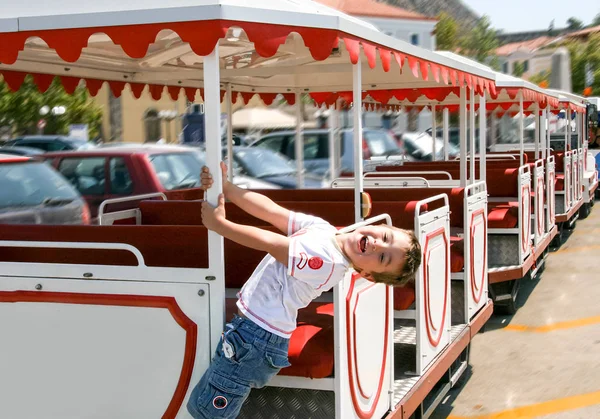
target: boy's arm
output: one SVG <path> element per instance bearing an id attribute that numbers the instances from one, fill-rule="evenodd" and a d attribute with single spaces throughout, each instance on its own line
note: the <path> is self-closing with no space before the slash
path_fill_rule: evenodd
<path id="1" fill-rule="evenodd" d="M 290 214 L 289 210 L 277 204 L 269 198 L 261 194 L 241 188 L 227 181 L 224 187 L 225 196 L 232 202 L 246 212 L 253 216 L 271 224 L 285 234 L 288 234 L 288 222 Z"/>
<path id="2" fill-rule="evenodd" d="M 223 191 L 227 199 L 228 199 L 243 210 L 253 216 L 271 224 L 287 235 L 288 233 L 288 223 L 290 211 L 274 202 L 269 198 L 261 194 L 238 187 L 227 180 L 227 169 L 225 164 L 221 161 L 221 167 L 223 174 Z M 207 168 L 203 168 L 202 175 L 202 187 L 210 187 L 212 184 L 212 178 Z"/>
<path id="3" fill-rule="evenodd" d="M 288 263 L 289 242 L 289 238 L 286 236 L 254 227 L 233 223 L 225 218 L 224 201 L 224 195 L 219 195 L 219 204 L 216 208 L 204 201 L 202 205 L 202 216 L 203 224 L 209 229 L 226 238 L 244 246 L 271 254 L 275 259 L 283 264 L 287 267 Z"/>

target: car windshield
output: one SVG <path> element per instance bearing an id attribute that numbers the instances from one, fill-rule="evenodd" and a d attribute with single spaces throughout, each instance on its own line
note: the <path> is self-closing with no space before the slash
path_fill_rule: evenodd
<path id="1" fill-rule="evenodd" d="M 202 167 L 205 163 L 204 157 L 204 153 L 200 151 L 192 151 L 188 152 L 156 154 L 148 156 L 161 183 L 166 190 L 170 190 L 183 189 L 197 187 L 200 185 L 200 172 Z"/>
<path id="2" fill-rule="evenodd" d="M 383 131 L 365 131 L 363 135 L 367 143 L 370 152 L 372 156 L 381 156 L 393 154 L 399 151 L 397 144 L 389 134 Z"/>
<path id="3" fill-rule="evenodd" d="M 235 158 L 251 177 L 262 178 L 271 176 L 286 175 L 294 174 L 296 172 L 295 167 L 292 162 L 280 154 L 267 149 L 257 148 L 246 148 L 242 150 L 236 150 L 235 154 Z"/>
<path id="4" fill-rule="evenodd" d="M 81 150 L 92 149 L 97 147 L 92 143 L 84 140 L 74 139 L 70 139 L 69 141 L 72 145 L 75 148 Z"/>
<path id="5" fill-rule="evenodd" d="M 55 202 L 60 201 L 67 203 L 79 198 L 79 194 L 71 185 L 67 180 L 45 163 L 41 162 L 25 162 L 21 163 L 10 163 L 0 164 L 0 199 L 0 209 L 19 207 L 28 207 L 37 206 L 51 201 Z"/>

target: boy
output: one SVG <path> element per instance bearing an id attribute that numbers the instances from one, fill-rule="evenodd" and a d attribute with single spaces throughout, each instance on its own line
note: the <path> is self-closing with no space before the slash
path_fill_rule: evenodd
<path id="1" fill-rule="evenodd" d="M 421 259 L 421 251 L 418 241 L 412 232 L 384 225 L 366 226 L 349 233 L 337 234 L 337 229 L 322 219 L 290 211 L 278 205 L 263 195 L 239 188 L 226 180 L 226 165 L 221 163 L 224 186 L 216 208 L 204 201 L 202 208 L 202 220 L 206 228 L 245 246 L 268 253 L 255 270 L 238 295 L 237 305 L 239 313 L 226 328 L 209 368 L 191 394 L 187 407 L 194 418 L 236 418 L 251 388 L 261 388 L 282 369 L 290 365 L 287 358 L 289 338 L 296 327 L 297 312 L 325 291 L 330 289 L 343 279 L 347 269 L 354 268 L 366 279 L 394 286 L 404 286 L 413 280 Z M 227 220 L 224 207 L 225 197 L 248 213 L 277 227 L 284 235 L 249 226 L 237 224 Z M 206 190 L 212 186 L 212 176 L 205 166 L 201 175 L 201 186 Z"/>

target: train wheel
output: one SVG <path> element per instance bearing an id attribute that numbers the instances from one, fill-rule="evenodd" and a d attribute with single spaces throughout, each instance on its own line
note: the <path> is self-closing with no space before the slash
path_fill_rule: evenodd
<path id="1" fill-rule="evenodd" d="M 580 219 L 584 219 L 588 217 L 589 216 L 591 211 L 590 204 L 583 204 L 579 212 L 579 215 Z"/>
<path id="2" fill-rule="evenodd" d="M 507 300 L 507 304 L 503 307 L 506 314 L 511 315 L 515 315 L 518 309 L 517 302 L 517 298 L 520 287 L 521 279 L 517 279 L 513 281 L 511 293 L 511 298 Z"/>
<path id="3" fill-rule="evenodd" d="M 515 280 L 494 284 L 490 289 L 494 288 L 494 291 L 490 293 L 494 302 L 494 307 L 496 314 L 505 315 L 514 315 L 517 311 L 517 298 L 521 282 L 521 278 Z"/>
<path id="4" fill-rule="evenodd" d="M 564 236 L 564 223 L 561 223 L 557 224 L 557 233 L 554 238 L 551 244 L 551 246 L 555 248 L 559 248 L 562 244 L 562 243 Z"/>

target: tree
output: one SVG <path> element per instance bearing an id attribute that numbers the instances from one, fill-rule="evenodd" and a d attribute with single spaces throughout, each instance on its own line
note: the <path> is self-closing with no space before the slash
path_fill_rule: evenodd
<path id="1" fill-rule="evenodd" d="M 37 132 L 37 123 L 41 118 L 45 119 L 47 124 L 44 130 L 45 134 L 68 134 L 70 124 L 87 124 L 90 137 L 94 137 L 99 133 L 102 117 L 102 110 L 97 104 L 90 100 L 87 90 L 79 86 L 72 95 L 66 94 L 59 80 L 55 78 L 48 90 L 44 94 L 40 93 L 31 76 L 27 77 L 18 92 L 12 92 L 4 82 L 0 82 L 0 126 L 11 126 L 14 135 L 33 134 Z M 40 111 L 44 105 L 51 109 L 57 106 L 65 106 L 66 112 L 62 115 L 52 115 L 51 111 L 42 118 Z"/>
<path id="2" fill-rule="evenodd" d="M 552 73 L 548 70 L 535 74 L 530 77 L 529 76 L 529 81 L 543 88 L 548 88 L 551 74 Z"/>
<path id="3" fill-rule="evenodd" d="M 491 27 L 491 23 L 488 17 L 484 15 L 478 22 L 474 28 L 461 38 L 460 42 L 461 52 L 479 62 L 484 63 L 491 60 L 494 61 L 495 55 L 494 53 L 499 44 L 496 34 L 496 30 Z"/>
<path id="4" fill-rule="evenodd" d="M 583 29 L 584 25 L 582 21 L 574 17 L 570 17 L 567 21 L 567 28 L 571 30 L 578 30 Z"/>
<path id="5" fill-rule="evenodd" d="M 521 78 L 525 72 L 525 66 L 523 62 L 517 62 L 519 61 L 515 62 L 513 68 L 513 72 L 512 74 L 516 77 L 517 77 Z"/>
<path id="6" fill-rule="evenodd" d="M 454 18 L 443 11 L 438 17 L 438 22 L 435 29 L 437 49 L 440 50 L 451 51 L 455 50 L 458 44 L 458 25 Z"/>
<path id="7" fill-rule="evenodd" d="M 590 26 L 590 27 L 599 26 L 600 26 L 600 13 L 598 13 L 593 20 Z"/>
<path id="8" fill-rule="evenodd" d="M 548 29 L 548 36 L 553 37 L 551 36 L 555 36 L 555 20 L 553 19 L 550 23 Z"/>
<path id="9" fill-rule="evenodd" d="M 595 34 L 590 36 L 587 42 L 576 41 L 572 41 L 566 44 L 570 53 L 571 65 L 572 88 L 575 93 L 581 94 L 586 87 L 591 87 L 594 95 L 600 94 L 600 34 Z M 586 83 L 587 75 L 592 74 L 592 84 Z"/>

